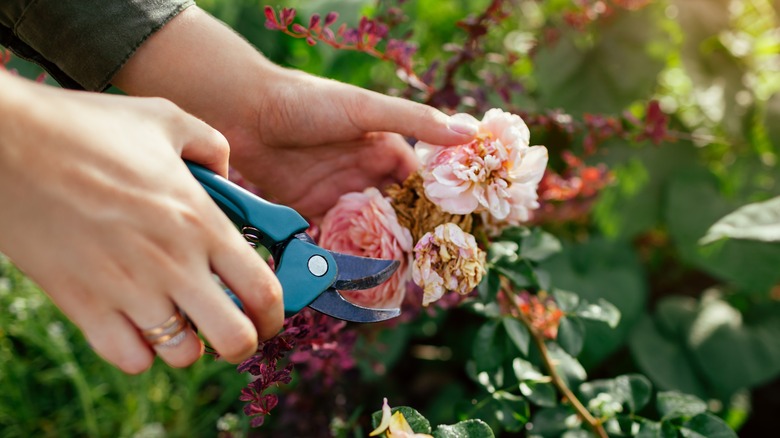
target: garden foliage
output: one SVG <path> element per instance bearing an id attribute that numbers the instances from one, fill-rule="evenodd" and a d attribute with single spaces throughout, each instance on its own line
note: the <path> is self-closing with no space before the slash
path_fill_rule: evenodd
<path id="1" fill-rule="evenodd" d="M 238 30 L 277 63 L 480 118 L 491 107 L 520 115 L 529 127 L 532 143 L 547 146 L 549 166 L 538 187 L 539 207 L 530 220 L 490 238 L 477 235 L 487 268 L 477 289 L 465 298 L 451 292 L 423 309 L 421 291 L 405 300 L 403 320 L 370 326 L 349 325 L 305 311 L 287 322 L 283 335 L 261 346 L 259 355 L 236 369 L 207 357 L 189 370 L 154 369 L 143 376 L 126 377 L 97 360 L 77 333 L 7 261 L 0 272 L 0 387 L 14 389 L 0 392 L 0 428 L 5 436 L 132 435 L 146 427 L 167 429 L 170 434 L 214 436 L 218 422 L 223 436 L 366 436 L 374 429 L 388 437 L 405 424 L 415 433 L 438 437 L 501 436 L 582 437 L 588 436 L 699 437 L 761 436 L 778 407 L 772 393 L 780 373 L 780 243 L 777 171 L 780 105 L 780 2 L 768 0 L 505 0 L 287 1 L 265 5 L 246 0 L 204 0 L 198 3 Z M 383 428 L 383 398 L 391 415 L 400 412 L 394 427 Z M 31 78 L 39 73 L 16 60 L 8 64 Z"/>

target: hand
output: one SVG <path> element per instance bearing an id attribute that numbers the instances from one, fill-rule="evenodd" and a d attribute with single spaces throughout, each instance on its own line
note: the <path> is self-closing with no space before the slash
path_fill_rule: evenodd
<path id="1" fill-rule="evenodd" d="M 447 145 L 467 143 L 476 133 L 476 127 L 450 118 L 433 108 L 275 66 L 237 35 L 196 7 L 190 7 L 145 42 L 114 79 L 114 83 L 130 94 L 167 97 L 221 131 L 231 143 L 231 164 L 266 194 L 315 221 L 334 205 L 340 195 L 372 186 L 382 187 L 392 182 L 402 182 L 419 164 L 403 135 L 435 144 Z"/>
<path id="2" fill-rule="evenodd" d="M 393 183 L 400 183 L 420 166 L 415 155 L 404 136 L 426 140 L 435 144 L 461 144 L 469 141 L 476 132 L 477 126 L 461 124 L 431 107 L 373 92 L 349 85 L 297 72 L 283 71 L 268 89 L 257 100 L 257 119 L 246 122 L 254 129 L 231 137 L 231 163 L 242 175 L 268 193 L 315 221 L 327 212 L 342 194 L 372 187 L 384 188 Z"/>
<path id="3" fill-rule="evenodd" d="M 259 337 L 268 338 L 280 330 L 283 319 L 280 286 L 270 269 L 245 241 L 190 174 L 179 155 L 202 164 L 223 175 L 227 172 L 228 144 L 221 134 L 164 99 L 137 98 L 58 90 L 0 72 L 0 203 L 0 250 L 49 294 L 55 303 L 81 328 L 89 342 L 102 357 L 130 374 L 144 371 L 152 362 L 154 354 L 139 330 L 161 324 L 179 307 L 220 354 L 234 363 L 254 353 Z M 179 346 L 156 349 L 158 354 L 172 366 L 187 366 L 201 356 L 204 346 L 192 330 Z M 239 311 L 216 283 L 211 272 L 217 274 L 244 302 L 246 315 Z"/>

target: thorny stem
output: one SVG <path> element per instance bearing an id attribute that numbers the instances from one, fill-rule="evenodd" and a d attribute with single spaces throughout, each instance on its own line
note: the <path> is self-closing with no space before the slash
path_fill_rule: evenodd
<path id="1" fill-rule="evenodd" d="M 557 371 L 553 360 L 550 355 L 546 345 L 545 340 L 533 326 L 531 322 L 522 312 L 518 312 L 518 317 L 528 330 L 531 335 L 533 340 L 539 351 L 545 366 L 554 385 L 560 392 L 570 403 L 580 417 L 587 423 L 597 436 L 601 438 L 608 438 L 608 434 L 603 427 L 601 420 L 594 417 L 574 394 L 561 377 Z M 514 291 L 508 288 L 508 291 L 514 295 Z"/>
<path id="2" fill-rule="evenodd" d="M 289 36 L 300 39 L 308 38 L 312 38 L 329 45 L 335 49 L 359 51 L 370 55 L 384 61 L 392 61 L 392 59 L 381 52 L 372 47 L 359 43 L 352 45 L 341 43 L 325 38 L 320 34 L 309 31 L 305 33 L 296 33 L 286 28 L 279 28 L 280 31 Z"/>

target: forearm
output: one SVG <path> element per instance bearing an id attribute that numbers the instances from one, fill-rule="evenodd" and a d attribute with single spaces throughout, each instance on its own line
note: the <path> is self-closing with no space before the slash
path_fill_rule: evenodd
<path id="1" fill-rule="evenodd" d="M 41 104 L 43 97 L 39 94 L 47 92 L 46 87 L 24 78 L 17 77 L 0 68 L 0 169 L 11 167 L 23 164 L 25 154 L 29 155 L 36 152 L 19 147 L 20 141 L 24 136 L 25 129 L 37 129 L 34 125 L 36 116 L 43 109 Z"/>
<path id="2" fill-rule="evenodd" d="M 143 44 L 114 78 L 113 83 L 126 92 L 133 95 L 166 97 L 219 130 L 230 139 L 239 134 L 256 120 L 256 114 L 252 114 L 265 90 L 287 71 L 273 64 L 235 32 L 197 7 L 189 7 Z"/>

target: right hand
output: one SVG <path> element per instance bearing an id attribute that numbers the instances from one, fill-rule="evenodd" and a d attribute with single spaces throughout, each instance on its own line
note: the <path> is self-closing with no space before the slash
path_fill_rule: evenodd
<path id="1" fill-rule="evenodd" d="M 237 362 L 255 353 L 258 340 L 276 335 L 283 322 L 281 287 L 272 271 L 247 243 L 189 173 L 181 158 L 197 162 L 224 176 L 227 172 L 228 144 L 221 134 L 166 100 L 157 98 L 138 98 L 59 90 L 0 73 L 0 250 L 42 288 L 72 321 L 80 327 L 92 347 L 103 357 L 127 373 L 138 373 L 151 366 L 155 352 L 141 336 L 139 330 L 161 324 L 179 307 L 225 360 Z M 193 331 L 177 347 L 157 348 L 157 353 L 171 366 L 187 366 L 202 356 L 203 344 Z M 226 296 L 211 274 L 215 274 L 241 298 L 246 315 Z"/>

